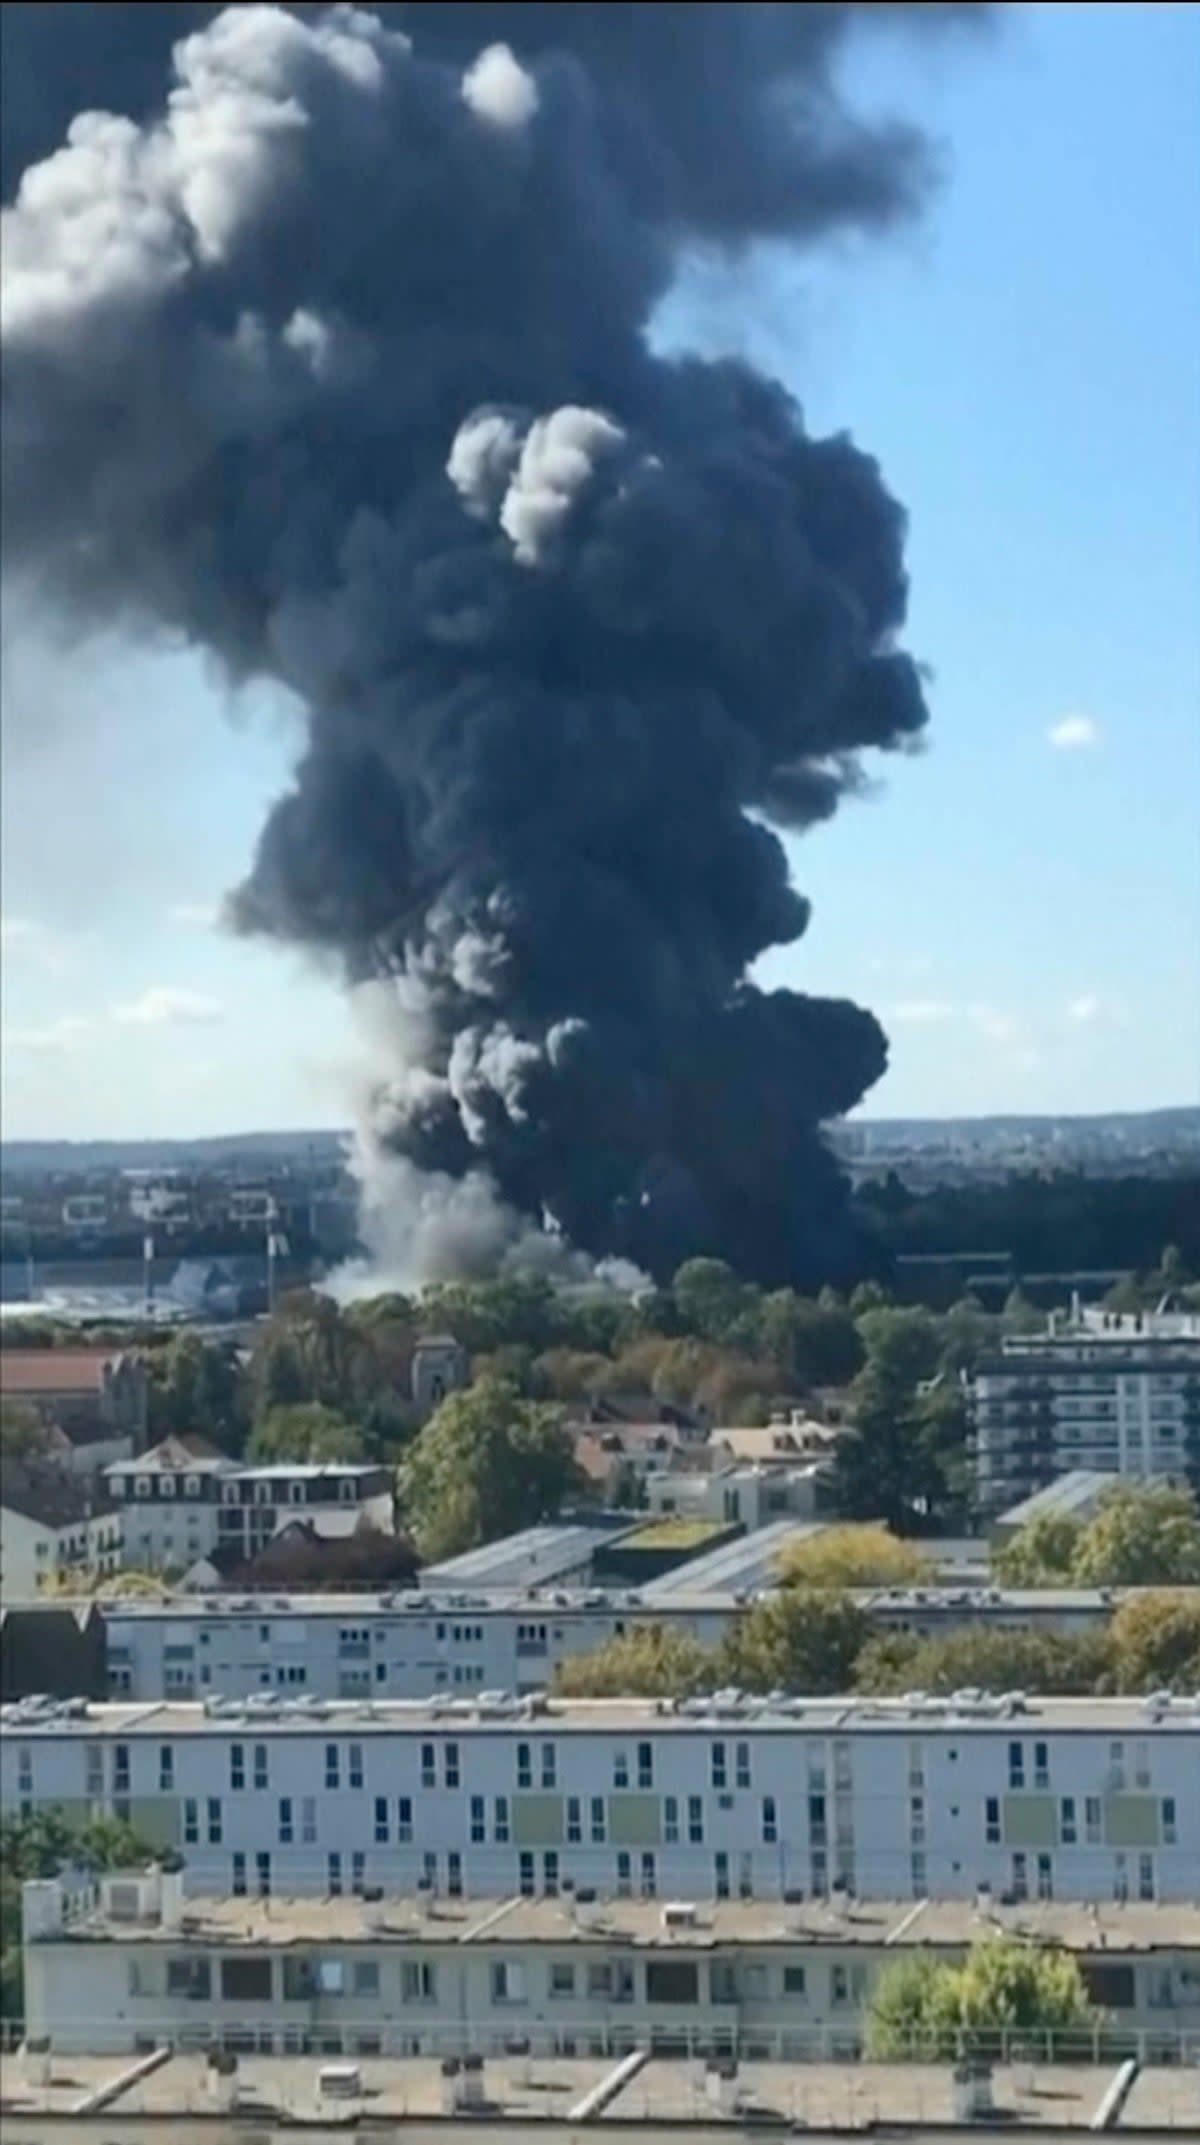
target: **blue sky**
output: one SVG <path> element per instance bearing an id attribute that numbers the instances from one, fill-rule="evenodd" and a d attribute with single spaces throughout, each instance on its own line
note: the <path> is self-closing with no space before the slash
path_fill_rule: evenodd
<path id="1" fill-rule="evenodd" d="M 1200 252 L 1194 170 L 1200 7 L 1058 5 L 1005 9 L 1000 35 L 915 54 L 885 39 L 858 57 L 853 76 L 859 101 L 918 114 L 945 149 L 946 182 L 921 227 L 883 245 L 852 244 L 817 259 L 761 259 L 747 278 L 700 266 L 670 303 L 662 334 L 710 349 L 737 347 L 788 379 L 815 430 L 847 428 L 876 455 L 911 516 L 911 647 L 933 670 L 930 745 L 919 757 L 879 764 L 879 790 L 794 847 L 795 876 L 815 905 L 808 939 L 764 963 L 765 979 L 857 998 L 879 1010 L 892 1037 L 892 1068 L 864 1106 L 873 1115 L 1138 1108 L 1196 1098 L 1200 1052 L 1196 844 L 1200 731 L 1198 307 Z M 293 955 L 229 941 L 213 925 L 219 894 L 241 874 L 263 813 L 297 748 L 296 716 L 266 692 L 231 710 L 199 660 L 182 653 L 54 650 L 22 633 L 6 651 L 5 700 L 38 716 L 3 724 L 4 1130 L 8 1136 L 184 1133 L 343 1121 L 356 1037 L 334 981 Z"/>

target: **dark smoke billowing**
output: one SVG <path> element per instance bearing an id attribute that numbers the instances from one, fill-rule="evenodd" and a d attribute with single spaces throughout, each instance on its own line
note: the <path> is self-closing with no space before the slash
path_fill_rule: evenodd
<path id="1" fill-rule="evenodd" d="M 392 1061 L 372 1107 L 376 1146 L 400 1158 L 405 1198 L 463 1211 L 462 1189 L 659 1273 L 701 1249 L 762 1277 L 810 1279 L 835 1271 L 849 1249 L 843 1189 L 818 1125 L 857 1102 L 886 1062 L 879 1025 L 853 1005 L 749 986 L 745 971 L 764 949 L 799 938 L 808 918 L 775 832 L 824 818 L 859 777 L 859 752 L 912 741 L 927 719 L 920 679 L 895 639 L 904 617 L 903 517 L 871 461 L 843 438 L 811 440 L 790 397 L 745 365 L 651 356 L 644 330 L 686 247 L 886 225 L 920 200 L 927 159 L 910 130 L 865 127 L 840 106 L 834 63 L 861 9 L 708 3 L 702 9 L 495 5 L 386 9 L 6 8 L 6 77 L 25 169 L 4 229 L 5 532 L 9 566 L 78 623 L 173 628 L 217 654 L 233 678 L 274 675 L 304 699 L 310 739 L 292 791 L 275 806 L 233 910 L 239 927 L 336 953 L 351 983 L 372 985 Z M 39 26 L 61 14 L 109 19 L 97 52 Z M 70 108 L 102 99 L 135 115 L 76 117 L 66 147 L 48 152 Z M 873 9 L 918 24 L 959 10 Z M 161 45 L 187 28 L 169 76 Z"/>

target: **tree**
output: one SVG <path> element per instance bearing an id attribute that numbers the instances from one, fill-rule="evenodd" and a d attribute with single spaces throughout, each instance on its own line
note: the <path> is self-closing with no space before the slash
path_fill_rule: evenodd
<path id="1" fill-rule="evenodd" d="M 1045 1949 L 1000 1934 L 973 1945 L 964 1962 L 954 1965 L 918 1959 L 885 1969 L 867 2005 L 867 2052 L 873 2060 L 919 2059 L 945 2061 L 970 2052 L 999 2050 L 1003 2036 L 1083 2029 L 1099 2023 L 1101 2015 L 1091 2005 L 1077 1960 L 1065 1951 Z"/>
<path id="2" fill-rule="evenodd" d="M 19 1402 L 4 1400 L 0 1405 L 0 1457 L 6 1463 L 25 1463 L 45 1458 L 49 1449 L 49 1439 L 46 1425 L 34 1410 Z"/>
<path id="3" fill-rule="evenodd" d="M 686 1328 L 701 1338 L 720 1343 L 725 1340 L 731 1329 L 757 1302 L 757 1292 L 738 1278 L 733 1269 L 720 1259 L 696 1256 L 682 1264 L 672 1280 L 671 1291 L 675 1305 Z"/>
<path id="4" fill-rule="evenodd" d="M 920 1582 L 929 1572 L 928 1560 L 910 1543 L 896 1538 L 881 1523 L 837 1525 L 792 1545 L 779 1559 L 777 1575 L 782 1586 L 812 1589 L 902 1586 Z"/>
<path id="5" fill-rule="evenodd" d="M 863 1366 L 865 1351 L 853 1317 L 846 1307 L 813 1302 L 785 1289 L 764 1297 L 758 1313 L 758 1348 L 777 1365 L 782 1378 L 802 1388 L 847 1385 Z"/>
<path id="6" fill-rule="evenodd" d="M 420 1563 L 413 1545 L 407 1538 L 360 1525 L 351 1535 L 336 1538 L 283 1536 L 275 1538 L 246 1566 L 230 1575 L 230 1583 L 239 1587 L 269 1587 L 277 1591 L 372 1590 L 410 1586 L 416 1579 Z"/>
<path id="7" fill-rule="evenodd" d="M 1116 1684 L 1121 1691 L 1173 1690 L 1185 1693 L 1200 1691 L 1200 1591 L 1159 1590 L 1128 1597 L 1116 1610 L 1109 1625 L 1109 1650 Z"/>
<path id="8" fill-rule="evenodd" d="M 150 1384 L 151 1418 L 155 1435 L 200 1433 L 230 1452 L 240 1452 L 245 1440 L 249 1397 L 235 1351 L 187 1329 L 174 1336 L 153 1362 Z"/>
<path id="9" fill-rule="evenodd" d="M 1065 1585 L 1070 1582 L 1082 1528 L 1079 1522 L 1067 1516 L 1045 1513 L 1017 1528 L 1008 1539 L 994 1548 L 992 1556 L 993 1572 L 1007 1585 L 1018 1588 Z"/>
<path id="10" fill-rule="evenodd" d="M 360 1432 L 337 1412 L 317 1401 L 273 1408 L 257 1422 L 245 1450 L 248 1464 L 291 1462 L 298 1464 L 327 1464 L 358 1461 L 364 1458 L 364 1443 Z"/>
<path id="11" fill-rule="evenodd" d="M 89 1872 L 140 1866 L 156 1858 L 158 1851 L 122 1821 L 102 1816 L 81 1826 L 68 1823 L 56 1810 L 41 1810 L 25 1816 L 5 1815 L 0 1821 L 0 2014 L 5 2020 L 20 2019 L 23 2014 L 21 1927 L 21 1887 L 26 1881 L 49 1878 L 70 1867 Z"/>
<path id="12" fill-rule="evenodd" d="M 1192 1493 L 1163 1484 L 1148 1486 L 1121 1485 L 1108 1493 L 1082 1531 L 1072 1563 L 1072 1579 L 1085 1586 L 1143 1586 L 1200 1583 L 1200 1520 Z"/>
<path id="13" fill-rule="evenodd" d="M 794 1587 L 756 1601 L 735 1623 L 719 1649 L 720 1683 L 755 1691 L 783 1690 L 801 1695 L 838 1692 L 852 1688 L 854 1664 L 866 1636 L 866 1620 L 848 1595 L 831 1589 L 813 1590 Z"/>
<path id="14" fill-rule="evenodd" d="M 558 1664 L 553 1681 L 554 1692 L 567 1697 L 615 1697 L 628 1696 L 681 1698 L 715 1687 L 720 1680 L 717 1649 L 709 1648 L 686 1633 L 658 1624 L 637 1626 L 589 1652 L 573 1655 Z"/>
<path id="15" fill-rule="evenodd" d="M 877 1634 L 864 1645 L 855 1666 L 855 1686 L 862 1691 L 879 1694 L 924 1690 L 934 1693 L 976 1689 L 995 1692 L 1030 1690 L 1045 1693 L 1092 1695 L 1103 1686 L 1109 1671 L 1109 1650 L 1103 1633 L 1074 1634 L 1030 1631 L 1024 1628 L 983 1626 L 924 1636 L 891 1632 Z"/>
<path id="16" fill-rule="evenodd" d="M 399 1473 L 399 1492 L 422 1553 L 429 1559 L 439 1559 L 553 1515 L 580 1486 L 571 1445 L 557 1407 L 523 1400 L 513 1385 L 497 1380 L 485 1380 L 444 1400 L 408 1450 Z"/>

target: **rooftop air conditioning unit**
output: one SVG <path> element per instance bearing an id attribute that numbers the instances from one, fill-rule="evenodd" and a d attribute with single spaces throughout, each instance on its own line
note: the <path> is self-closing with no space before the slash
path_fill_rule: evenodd
<path id="1" fill-rule="evenodd" d="M 661 1920 L 665 1931 L 694 1928 L 698 1925 L 698 1910 L 696 1904 L 689 1902 L 676 1901 L 663 1904 Z"/>

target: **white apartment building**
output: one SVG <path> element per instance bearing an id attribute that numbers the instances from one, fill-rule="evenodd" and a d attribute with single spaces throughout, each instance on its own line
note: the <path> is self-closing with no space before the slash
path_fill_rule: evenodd
<path id="1" fill-rule="evenodd" d="M 126 1561 L 141 1568 L 184 1571 L 218 1551 L 228 1554 L 229 1564 L 254 1558 L 283 1526 L 299 1519 L 314 1525 L 321 1534 L 348 1534 L 361 1524 L 389 1533 L 395 1530 L 391 1471 L 369 1463 L 240 1465 L 199 1438 L 169 1437 L 153 1450 L 104 1470 L 110 1494 L 124 1509 Z"/>
<path id="2" fill-rule="evenodd" d="M 6 1603 L 28 1601 L 38 1593 L 77 1580 L 85 1585 L 121 1569 L 123 1552 L 122 1513 L 90 1483 L 47 1463 L 30 1469 L 16 1462 L 5 1463 L 0 1490 L 0 1595 Z"/>
<path id="3" fill-rule="evenodd" d="M 751 1532 L 786 1517 L 814 1519 L 819 1506 L 819 1489 L 829 1472 L 824 1462 L 813 1462 L 795 1466 L 733 1465 L 710 1472 L 660 1471 L 647 1474 L 645 1482 L 647 1508 L 657 1517 L 671 1514 L 739 1523 Z"/>
<path id="4" fill-rule="evenodd" d="M 1200 1480 L 1200 1316 L 1160 1313 L 1120 1315 L 1086 1310 L 1063 1329 L 1053 1322 L 1045 1335 L 1006 1338 L 999 1354 L 980 1362 L 971 1392 L 979 1499 L 990 1512 L 1001 1511 L 1069 1471 L 1088 1470 L 1136 1480 Z"/>
<path id="5" fill-rule="evenodd" d="M 983 1884 L 999 1899 L 1194 1900 L 1200 1860 L 1200 1706 L 1195 1699 L 985 1698 L 967 1691 L 946 1699 L 753 1699 L 736 1693 L 679 1702 L 470 1698 L 349 1704 L 277 1695 L 193 1704 L 24 1700 L 1 1710 L 0 1798 L 7 1809 L 60 1808 L 69 1819 L 107 1811 L 127 1819 L 148 1841 L 183 1853 L 189 1892 L 337 1896 L 382 1886 L 389 1895 L 424 1887 L 439 1897 L 559 1894 L 567 1880 L 607 1897 L 774 1898 L 843 1890 L 867 1898 L 971 1898 Z"/>
<path id="6" fill-rule="evenodd" d="M 914 1956 L 956 1963 L 982 1933 L 1002 1931 L 1073 1954 L 1106 2021 L 1062 2040 L 1062 2052 L 1082 2060 L 1135 2048 L 1171 2060 L 1183 2034 L 1200 2030 L 1200 1906 L 1037 1904 L 1008 1909 L 968 1902 L 864 1902 L 852 1913 L 831 1902 L 588 1900 L 580 1896 L 432 1901 L 428 1895 L 375 1899 L 184 1898 L 178 1875 L 151 1867 L 72 1891 L 60 1880 L 28 1884 L 23 1897 L 26 2033 L 68 2053 L 218 2046 L 249 2053 L 404 2056 L 621 2053 L 632 2048 L 790 2060 L 851 2060 L 863 2053 L 863 2010 L 882 1971 Z"/>

